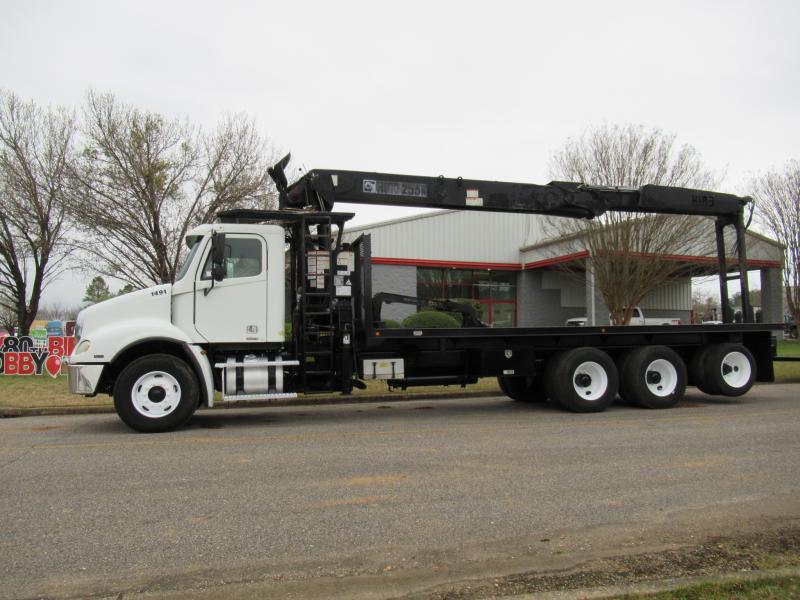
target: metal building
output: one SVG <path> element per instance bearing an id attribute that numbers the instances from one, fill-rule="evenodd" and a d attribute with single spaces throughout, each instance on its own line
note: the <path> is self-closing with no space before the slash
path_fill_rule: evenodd
<path id="1" fill-rule="evenodd" d="M 609 324 L 608 312 L 599 293 L 594 289 L 591 277 L 565 271 L 564 265 L 572 261 L 583 261 L 588 258 L 575 244 L 563 239 L 546 239 L 545 216 L 444 210 L 344 230 L 344 239 L 350 241 L 363 234 L 371 234 L 372 253 L 373 293 L 390 292 L 426 298 L 470 300 L 480 306 L 482 320 L 493 326 L 560 326 L 569 318 L 586 316 L 589 324 Z M 649 317 L 677 316 L 685 323 L 691 322 L 692 294 L 691 275 L 709 275 L 716 271 L 716 256 L 713 250 L 708 253 L 668 257 L 686 264 L 688 276 L 657 290 L 642 301 L 641 307 Z M 761 271 L 762 315 L 765 322 L 782 322 L 781 287 L 782 247 L 772 239 L 747 231 L 748 268 Z M 392 304 L 384 307 L 382 317 L 400 321 L 416 310 L 413 306 Z M 713 227 L 709 221 L 709 234 L 713 240 Z M 735 247 L 730 239 L 726 248 Z"/>

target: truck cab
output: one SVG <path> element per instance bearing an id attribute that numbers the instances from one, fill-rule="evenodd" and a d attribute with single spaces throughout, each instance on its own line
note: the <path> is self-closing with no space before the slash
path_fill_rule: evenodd
<path id="1" fill-rule="evenodd" d="M 189 253 L 170 290 L 173 323 L 195 343 L 248 343 L 281 344 L 284 340 L 284 228 L 274 225 L 215 224 L 201 226 L 192 230 L 186 237 Z M 217 244 L 222 248 L 221 273 L 213 273 L 213 250 Z"/>
<path id="2" fill-rule="evenodd" d="M 268 224 L 217 223 L 202 225 L 191 230 L 185 238 L 188 254 L 173 284 L 164 284 L 126 294 L 89 307 L 80 312 L 76 325 L 76 346 L 69 359 L 70 391 L 92 396 L 101 392 L 114 394 L 120 385 L 132 385 L 134 402 L 126 409 L 132 422 L 151 424 L 176 412 L 182 395 L 190 393 L 196 397 L 193 408 L 200 402 L 213 406 L 214 389 L 221 387 L 220 374 L 215 375 L 209 352 L 216 348 L 230 348 L 225 360 L 231 356 L 238 362 L 236 348 L 240 349 L 252 364 L 254 357 L 266 362 L 280 352 L 284 342 L 285 285 L 284 271 L 285 233 L 283 226 Z M 157 355 L 164 366 L 142 373 L 131 382 L 124 376 L 132 365 Z"/>

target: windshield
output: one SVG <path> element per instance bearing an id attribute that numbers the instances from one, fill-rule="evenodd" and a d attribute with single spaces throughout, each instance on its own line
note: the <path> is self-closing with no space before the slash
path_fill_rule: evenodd
<path id="1" fill-rule="evenodd" d="M 199 237 L 192 237 L 187 239 L 187 242 L 190 248 L 190 252 L 185 259 L 183 264 L 176 276 L 175 280 L 176 282 L 180 280 L 185 276 L 194 257 L 201 245 L 199 242 L 204 238 L 197 236 Z"/>

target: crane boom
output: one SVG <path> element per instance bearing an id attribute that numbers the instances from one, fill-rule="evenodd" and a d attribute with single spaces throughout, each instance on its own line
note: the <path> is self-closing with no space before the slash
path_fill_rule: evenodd
<path id="1" fill-rule="evenodd" d="M 639 188 L 599 186 L 573 182 L 554 181 L 544 185 L 534 184 L 395 174 L 345 170 L 313 169 L 289 186 L 284 170 L 291 159 L 289 154 L 268 170 L 278 187 L 280 209 L 308 209 L 329 213 L 337 202 L 360 204 L 463 210 L 477 210 L 592 219 L 609 211 L 700 216 L 714 217 L 720 282 L 720 293 L 724 322 L 732 322 L 732 311 L 728 302 L 727 280 L 737 278 L 741 281 L 744 321 L 752 322 L 747 276 L 744 215 L 745 207 L 753 201 L 750 197 L 696 189 L 656 185 L 645 185 Z M 737 276 L 728 276 L 724 231 L 726 226 L 732 226 L 736 232 Z"/>
<path id="2" fill-rule="evenodd" d="M 586 218 L 598 217 L 608 211 L 696 215 L 722 217 L 733 223 L 752 199 L 719 192 L 647 184 L 639 189 L 588 185 L 580 183 L 555 181 L 545 185 L 454 178 L 418 176 L 343 170 L 313 169 L 289 187 L 277 173 L 285 159 L 270 170 L 281 194 L 281 208 L 332 210 L 336 202 L 427 208 L 492 211 Z"/>

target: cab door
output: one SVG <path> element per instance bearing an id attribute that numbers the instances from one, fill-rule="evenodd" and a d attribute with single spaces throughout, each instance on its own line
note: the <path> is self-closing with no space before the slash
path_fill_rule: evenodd
<path id="1" fill-rule="evenodd" d="M 265 342 L 267 334 L 267 242 L 261 235 L 228 233 L 225 237 L 224 274 L 222 281 L 214 281 L 211 272 L 211 255 L 210 244 L 195 283 L 194 304 L 194 325 L 197 332 L 210 343 L 232 343 Z"/>

